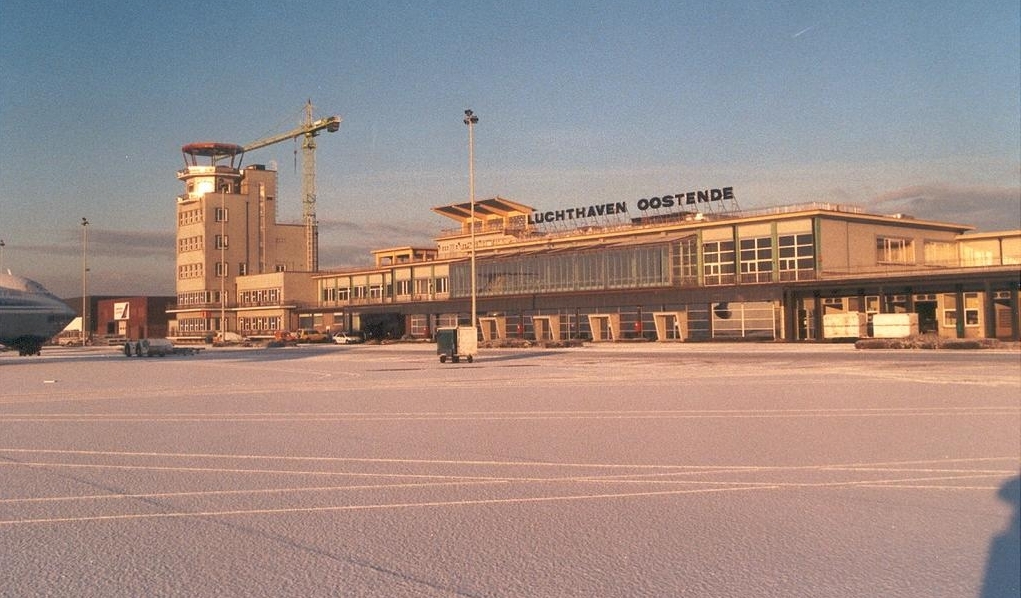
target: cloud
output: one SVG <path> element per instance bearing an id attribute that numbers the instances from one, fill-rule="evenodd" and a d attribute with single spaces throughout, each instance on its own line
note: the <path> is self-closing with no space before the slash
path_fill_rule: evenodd
<path id="1" fill-rule="evenodd" d="M 425 224 L 410 221 L 402 222 L 384 222 L 378 221 L 361 223 L 344 220 L 321 219 L 318 221 L 321 243 L 327 237 L 349 235 L 360 239 L 371 240 L 378 244 L 381 240 L 386 244 L 400 244 L 409 243 L 414 244 L 419 242 L 402 241 L 403 238 L 410 238 L 419 240 L 432 238 Z"/>
<path id="2" fill-rule="evenodd" d="M 122 231 L 100 230 L 94 236 L 90 231 L 90 251 L 94 250 L 100 254 L 123 257 L 125 253 L 133 257 L 144 257 L 155 256 L 164 257 L 173 256 L 175 252 L 176 233 L 172 231 L 161 231 L 157 232 L 143 231 Z"/>
<path id="3" fill-rule="evenodd" d="M 378 221 L 361 223 L 352 221 L 324 219 L 319 221 L 320 242 L 319 263 L 325 269 L 372 265 L 371 251 L 387 247 L 406 245 L 432 247 L 435 243 L 429 227 L 421 223 L 411 222 L 384 222 Z"/>
<path id="4" fill-rule="evenodd" d="M 903 213 L 924 219 L 973 225 L 978 231 L 1001 231 L 1021 228 L 1021 192 L 1018 188 L 944 185 L 933 184 L 910 186 L 888 191 L 869 199 L 865 206 L 868 211 L 879 213 Z"/>
<path id="5" fill-rule="evenodd" d="M 90 257 L 97 256 L 123 258 L 128 257 L 156 257 L 173 259 L 176 235 L 175 231 L 121 231 L 105 229 L 96 229 L 91 225 L 88 230 L 88 253 Z M 18 249 L 27 252 L 35 252 L 56 256 L 81 256 L 82 251 L 80 227 L 64 237 L 75 240 L 49 244 L 20 244 Z"/>

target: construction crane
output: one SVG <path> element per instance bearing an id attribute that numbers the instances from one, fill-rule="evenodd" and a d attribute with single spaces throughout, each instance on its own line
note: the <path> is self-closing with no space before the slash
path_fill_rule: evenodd
<path id="1" fill-rule="evenodd" d="M 290 131 L 258 140 L 242 147 L 245 152 L 262 148 L 277 143 L 302 137 L 302 176 L 301 185 L 303 222 L 306 229 L 306 263 L 310 272 L 318 271 L 318 226 L 316 217 L 315 154 L 315 137 L 324 130 L 331 133 L 339 130 L 341 118 L 333 115 L 313 121 L 313 106 L 311 100 L 307 101 L 302 125 Z"/>

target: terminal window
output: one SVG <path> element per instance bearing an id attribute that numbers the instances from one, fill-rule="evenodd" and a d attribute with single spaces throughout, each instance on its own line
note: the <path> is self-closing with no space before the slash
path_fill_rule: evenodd
<path id="1" fill-rule="evenodd" d="M 956 245 L 950 242 L 938 241 L 924 241 L 924 260 L 926 264 L 951 267 L 957 265 L 957 256 Z"/>
<path id="2" fill-rule="evenodd" d="M 626 288 L 668 285 L 670 281 L 670 264 L 669 245 L 661 244 L 589 251 L 540 253 L 536 255 L 515 256 L 484 262 L 478 265 L 479 294 L 490 296 L 557 291 L 572 291 L 596 288 Z M 450 268 L 451 278 L 435 278 L 437 293 L 449 293 L 457 298 L 470 295 L 471 275 L 467 264 L 452 264 Z"/>
<path id="3" fill-rule="evenodd" d="M 741 282 L 749 283 L 762 282 L 771 282 L 773 266 L 771 237 L 762 237 L 751 239 L 741 239 L 740 244 L 740 254 Z"/>
<path id="4" fill-rule="evenodd" d="M 976 327 L 980 325 L 980 311 L 981 305 L 980 298 L 978 293 L 963 293 L 964 307 L 963 311 L 964 319 L 964 326 L 969 327 Z M 957 298 L 956 294 L 945 294 L 943 304 L 944 308 L 943 321 L 945 327 L 950 328 L 956 327 L 957 323 Z"/>
<path id="5" fill-rule="evenodd" d="M 812 233 L 804 233 L 800 234 L 784 235 L 779 236 L 777 246 L 780 281 L 786 281 L 805 280 L 814 278 L 815 267 L 814 250 L 814 241 Z"/>
<path id="6" fill-rule="evenodd" d="M 911 264 L 915 261 L 913 240 L 905 238 L 877 237 L 876 245 L 877 249 L 877 263 Z"/>
<path id="7" fill-rule="evenodd" d="M 694 236 L 680 240 L 674 248 L 673 259 L 673 272 L 675 284 L 683 286 L 693 286 L 698 284 L 698 263 L 697 238 Z"/>
<path id="8" fill-rule="evenodd" d="M 714 285 L 733 284 L 735 280 L 735 243 L 731 241 L 715 241 L 703 243 L 703 272 L 705 285 Z"/>
<path id="9" fill-rule="evenodd" d="M 432 279 L 422 278 L 414 279 L 414 291 L 415 295 L 426 296 L 432 293 L 433 286 Z"/>
<path id="10" fill-rule="evenodd" d="M 178 266 L 178 279 L 199 278 L 203 276 L 203 263 L 193 263 L 191 264 L 183 264 Z"/>
<path id="11" fill-rule="evenodd" d="M 184 226 L 184 225 L 200 223 L 203 221 L 201 209 L 193 209 L 191 210 L 183 210 L 178 214 L 179 222 L 179 226 Z"/>

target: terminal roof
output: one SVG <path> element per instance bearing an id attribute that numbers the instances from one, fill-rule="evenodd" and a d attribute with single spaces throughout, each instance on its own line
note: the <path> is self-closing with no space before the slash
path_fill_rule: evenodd
<path id="1" fill-rule="evenodd" d="M 475 201 L 475 219 L 491 216 L 498 216 L 504 218 L 517 215 L 527 215 L 534 211 L 531 207 L 498 196 L 493 198 Z M 432 208 L 434 212 L 450 218 L 460 222 L 468 222 L 471 218 L 471 201 Z"/>
<path id="2" fill-rule="evenodd" d="M 198 142 L 182 146 L 182 152 L 187 154 L 210 157 L 231 156 L 244 153 L 244 148 L 236 144 L 216 142 Z"/>

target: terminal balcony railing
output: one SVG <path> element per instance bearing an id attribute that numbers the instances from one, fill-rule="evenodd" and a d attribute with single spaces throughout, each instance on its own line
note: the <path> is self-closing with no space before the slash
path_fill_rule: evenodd
<path id="1" fill-rule="evenodd" d="M 171 304 L 167 306 L 167 311 L 216 311 L 222 309 L 230 310 L 279 307 L 280 308 L 294 308 L 298 309 L 318 307 L 321 303 L 310 301 L 276 300 L 278 301 L 251 301 L 245 302 L 229 301 L 225 303 L 217 302 L 188 303 L 184 304 Z"/>

